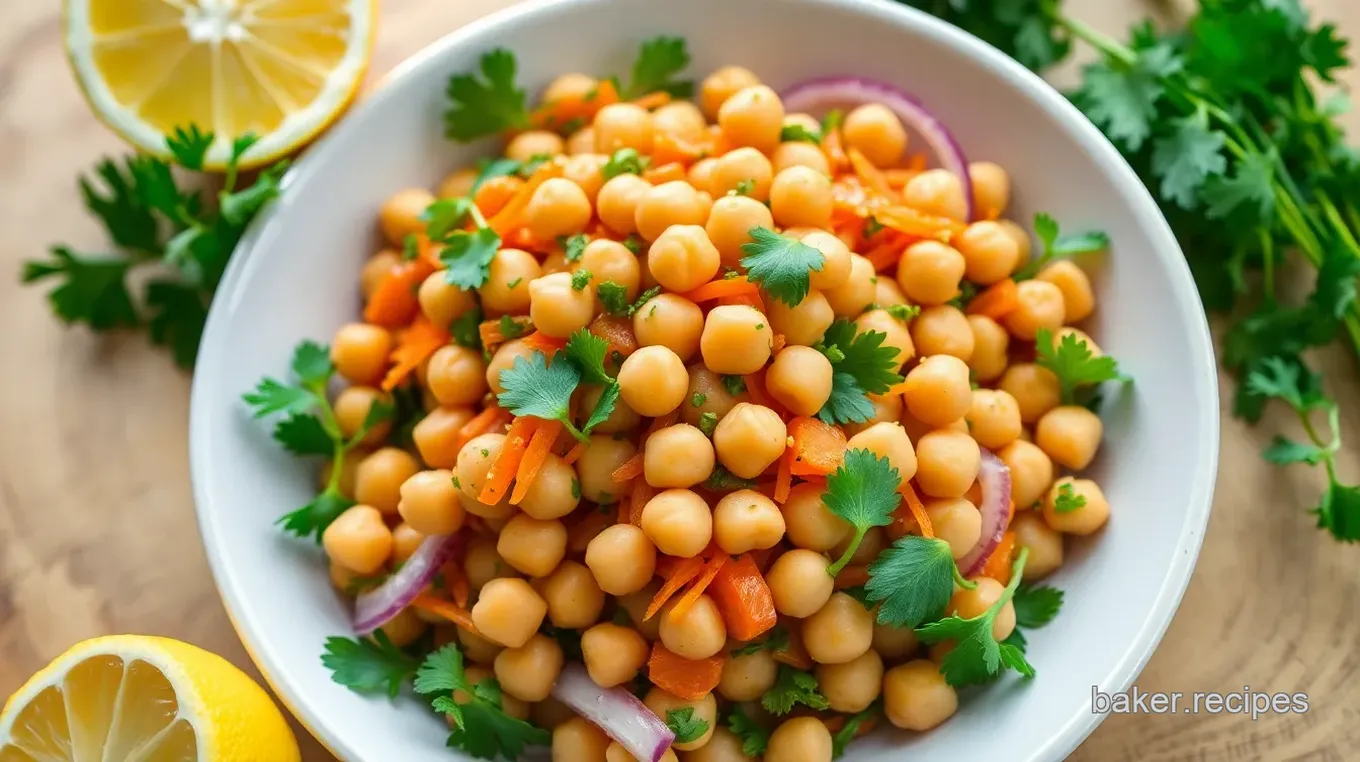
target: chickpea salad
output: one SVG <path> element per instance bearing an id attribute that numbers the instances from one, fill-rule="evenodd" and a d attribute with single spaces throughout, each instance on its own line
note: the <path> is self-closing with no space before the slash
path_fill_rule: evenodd
<path id="1" fill-rule="evenodd" d="M 475 757 L 517 759 L 531 746 L 549 746 L 556 761 L 828 762 L 876 724 L 924 733 L 955 714 L 959 687 L 992 682 L 1009 670 L 1033 678 L 1023 634 L 1056 616 L 1063 593 L 1038 581 L 1063 566 L 1066 537 L 1098 533 L 1111 511 L 1098 483 L 1081 476 L 1101 445 L 1101 385 L 1128 379 L 1080 327 L 1097 306 L 1089 278 L 1071 257 L 1106 249 L 1104 234 L 1062 235 L 1052 216 L 1038 214 L 1031 233 L 1007 217 L 1011 180 L 1000 165 L 968 161 L 947 128 L 906 92 L 857 77 L 811 80 L 778 93 L 742 66 L 725 66 L 692 83 L 684 39 L 661 37 L 644 42 L 628 78 L 563 73 L 532 103 L 517 83 L 515 54 L 497 49 L 449 81 L 446 135 L 457 142 L 500 137 L 503 153 L 451 173 L 434 189 L 399 190 L 377 212 L 384 245 L 358 273 L 363 319 L 339 328 L 328 347 L 308 341 L 296 347 L 289 382 L 266 378 L 244 398 L 257 417 L 275 416 L 274 438 L 293 454 L 325 460 L 316 499 L 280 519 L 284 531 L 322 544 L 334 587 L 354 603 L 354 635 L 327 641 L 321 660 L 337 682 L 365 695 L 412 693 L 450 724 L 449 744 Z"/>

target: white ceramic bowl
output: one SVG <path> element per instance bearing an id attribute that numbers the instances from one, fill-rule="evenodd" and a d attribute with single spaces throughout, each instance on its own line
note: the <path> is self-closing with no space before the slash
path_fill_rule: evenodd
<path id="1" fill-rule="evenodd" d="M 319 660 L 324 637 L 349 633 L 348 608 L 332 590 L 319 549 L 281 534 L 275 519 L 311 499 L 315 476 L 306 465 L 279 450 L 260 423 L 251 420 L 239 399 L 261 376 L 286 374 L 291 348 L 303 338 L 327 341 L 335 328 L 357 316 L 356 276 L 372 247 L 376 209 L 392 191 L 411 185 L 432 186 L 443 174 L 493 150 L 492 144 L 458 146 L 442 139 L 443 88 L 450 73 L 473 69 L 481 52 L 502 45 L 518 53 L 519 82 L 534 90 L 564 71 L 626 72 L 640 40 L 662 33 L 687 37 L 696 78 L 722 64 L 746 65 L 776 89 L 812 77 L 847 73 L 879 78 L 915 93 L 951 127 L 970 156 L 1000 162 L 1014 179 L 1017 220 L 1048 210 L 1070 229 L 1108 230 L 1114 247 L 1096 277 L 1099 305 L 1090 333 L 1137 381 L 1106 408 L 1104 452 L 1094 471 L 1112 505 L 1112 520 L 1097 538 L 1077 545 L 1051 582 L 1067 592 L 1057 621 L 1030 636 L 1030 658 L 1039 672 L 1032 682 L 1014 678 L 966 694 L 957 716 L 928 734 L 883 733 L 853 745 L 847 761 L 885 760 L 906 746 L 914 758 L 1060 760 L 1102 719 L 1091 711 L 1092 690 L 1126 690 L 1146 662 L 1171 619 L 1190 575 L 1206 525 L 1217 463 L 1218 411 L 1213 354 L 1202 310 L 1180 250 L 1144 187 L 1102 136 L 1058 93 L 994 49 L 926 15 L 890 3 L 814 0 L 567 0 L 524 4 L 456 31 L 406 62 L 295 166 L 280 201 L 257 223 L 237 252 L 213 306 L 193 388 L 191 445 L 193 478 L 201 529 L 215 578 L 242 640 L 285 704 L 339 757 L 356 762 L 444 762 L 458 755 L 446 749 L 443 724 L 411 700 L 365 699 L 332 682 Z"/>

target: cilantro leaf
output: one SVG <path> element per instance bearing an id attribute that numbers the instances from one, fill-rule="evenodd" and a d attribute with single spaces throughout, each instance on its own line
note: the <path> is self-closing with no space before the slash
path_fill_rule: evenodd
<path id="1" fill-rule="evenodd" d="M 763 755 L 768 745 L 771 731 L 744 713 L 740 705 L 733 703 L 727 718 L 727 725 L 731 731 L 742 743 L 741 751 L 747 758 L 755 758 Z"/>
<path id="2" fill-rule="evenodd" d="M 147 283 L 145 298 L 148 315 L 148 333 L 154 345 L 170 347 L 173 360 L 182 368 L 191 369 L 194 364 L 207 317 L 210 297 L 191 285 L 169 279 L 155 279 Z"/>
<path id="3" fill-rule="evenodd" d="M 820 131 L 810 129 L 803 125 L 794 123 L 796 124 L 786 124 L 782 127 L 780 137 L 781 142 L 808 142 L 820 145 L 821 139 Z"/>
<path id="4" fill-rule="evenodd" d="M 1190 117 L 1172 122 L 1172 130 L 1170 134 L 1155 141 L 1151 160 L 1153 171 L 1161 178 L 1160 193 L 1163 198 L 1186 209 L 1196 208 L 1198 201 L 1198 192 L 1208 178 L 1223 175 L 1228 163 L 1222 152 L 1226 141 L 1225 133 L 1209 129 L 1207 112 L 1200 110 Z"/>
<path id="5" fill-rule="evenodd" d="M 574 332 L 570 337 L 564 349 L 566 356 L 576 367 L 583 382 L 597 384 L 609 384 L 614 380 L 605 370 L 605 361 L 609 351 L 608 341 L 583 328 Z"/>
<path id="6" fill-rule="evenodd" d="M 832 390 L 827 402 L 817 416 L 826 423 L 864 422 L 874 415 L 874 408 L 867 395 L 884 393 L 894 385 L 902 381 L 902 376 L 898 374 L 897 348 L 882 345 L 887 335 L 877 331 L 858 332 L 855 324 L 839 318 L 825 332 L 821 343 L 816 347 L 831 361 L 833 369 Z"/>
<path id="7" fill-rule="evenodd" d="M 564 250 L 564 256 L 568 262 L 574 262 L 580 260 L 590 239 L 584 233 L 578 233 L 564 239 L 560 242 Z"/>
<path id="8" fill-rule="evenodd" d="M 215 138 L 213 132 L 203 133 L 196 124 L 191 124 L 188 128 L 176 127 L 166 138 L 166 145 L 176 163 L 187 169 L 198 171 L 203 169 L 204 159 Z"/>
<path id="9" fill-rule="evenodd" d="M 1073 98 L 1091 120 L 1113 141 L 1129 151 L 1137 151 L 1151 133 L 1165 89 L 1161 79 L 1182 69 L 1183 62 L 1169 44 L 1158 44 L 1148 49 L 1136 51 L 1132 62 L 1111 59 L 1088 65 L 1083 70 L 1083 84 Z"/>
<path id="10" fill-rule="evenodd" d="M 448 644 L 429 655 L 415 672 L 414 690 L 421 695 L 468 689 L 463 668 L 464 661 L 461 652 L 456 645 Z"/>
<path id="11" fill-rule="evenodd" d="M 1248 222 L 1268 222 L 1274 215 L 1275 198 L 1273 184 L 1274 173 L 1273 164 L 1276 158 L 1273 154 L 1251 154 L 1237 162 L 1236 171 L 1232 176 L 1222 175 L 1211 178 L 1200 193 L 1207 206 L 1206 215 L 1212 219 L 1226 218 L 1240 211 Z"/>
<path id="12" fill-rule="evenodd" d="M 592 277 L 591 273 L 587 270 L 583 269 L 579 269 L 572 273 L 571 278 L 571 288 L 576 291 L 583 291 L 589 283 Z"/>
<path id="13" fill-rule="evenodd" d="M 451 336 L 456 343 L 462 346 L 477 350 L 482 348 L 479 329 L 483 316 L 481 308 L 475 305 L 452 321 L 449 329 Z"/>
<path id="14" fill-rule="evenodd" d="M 827 401 L 818 413 L 818 418 L 828 423 L 864 422 L 873 417 L 875 411 L 872 403 L 853 375 L 842 372 L 833 372 L 832 389 Z"/>
<path id="15" fill-rule="evenodd" d="M 290 363 L 290 369 L 298 378 L 301 383 L 310 387 L 319 393 L 334 373 L 334 366 L 330 358 L 330 353 L 327 347 L 310 340 L 304 340 L 295 347 Z"/>
<path id="16" fill-rule="evenodd" d="M 327 490 L 319 494 L 307 504 L 281 517 L 276 522 L 283 530 L 300 538 L 314 537 L 317 543 L 321 542 L 322 534 L 341 514 L 355 503 L 342 495 L 337 491 Z"/>
<path id="17" fill-rule="evenodd" d="M 1068 257 L 1101 250 L 1107 248 L 1110 243 L 1108 236 L 1103 232 L 1091 231 L 1070 235 L 1061 235 L 1060 228 L 1057 222 L 1052 216 L 1041 212 L 1034 217 L 1034 227 L 1041 244 L 1041 254 L 1016 270 L 1012 277 L 1016 281 L 1031 279 L 1055 257 Z"/>
<path id="18" fill-rule="evenodd" d="M 602 175 L 607 180 L 622 174 L 641 174 L 650 164 L 650 158 L 641 156 L 635 148 L 625 147 L 616 150 L 610 157 L 602 168 Z"/>
<path id="19" fill-rule="evenodd" d="M 802 302 L 810 289 L 809 276 L 811 271 L 821 271 L 825 260 L 824 255 L 815 248 L 795 239 L 783 236 L 767 228 L 758 226 L 749 231 L 750 241 L 741 245 L 743 256 L 740 261 L 747 270 L 747 277 L 774 298 L 792 307 Z"/>
<path id="20" fill-rule="evenodd" d="M 509 129 L 528 126 L 528 115 L 525 105 L 525 92 L 514 85 L 517 65 L 515 55 L 506 49 L 498 48 L 483 55 L 480 60 L 480 79 L 476 73 L 456 74 L 450 78 L 446 92 L 450 105 L 444 116 L 446 137 L 461 142 L 467 142 Z"/>
<path id="21" fill-rule="evenodd" d="M 741 395 L 746 391 L 746 385 L 743 377 L 739 375 L 728 375 L 724 374 L 721 378 L 724 387 L 729 394 L 734 397 Z"/>
<path id="22" fill-rule="evenodd" d="M 712 438 L 718 422 L 718 417 L 714 412 L 705 412 L 701 413 L 698 423 L 699 430 L 707 437 Z"/>
<path id="23" fill-rule="evenodd" d="M 516 357 L 512 368 L 502 371 L 501 382 L 504 390 L 497 397 L 500 404 L 516 416 L 530 416 L 545 420 L 559 420 L 578 441 L 588 441 L 587 437 L 571 423 L 569 412 L 570 399 L 582 377 L 574 363 L 565 360 L 548 363 L 542 352 L 535 351 L 527 357 Z"/>
<path id="24" fill-rule="evenodd" d="M 1114 359 L 1107 355 L 1096 357 L 1085 342 L 1072 333 L 1065 334 L 1056 345 L 1049 329 L 1040 329 L 1036 334 L 1036 364 L 1051 371 L 1057 376 L 1061 389 L 1061 397 L 1065 405 L 1076 402 L 1075 394 L 1078 389 L 1109 381 L 1123 378 Z"/>
<path id="25" fill-rule="evenodd" d="M 742 479 L 733 475 L 721 466 L 717 466 L 704 483 L 705 489 L 716 491 L 726 491 L 755 488 L 758 484 L 753 480 Z"/>
<path id="26" fill-rule="evenodd" d="M 946 655 L 941 664 L 941 672 L 949 684 L 957 687 L 988 682 L 999 673 L 1004 665 L 1032 677 L 1033 670 L 1024 659 L 1023 653 L 1009 645 L 1003 650 L 992 635 L 995 617 L 1006 602 L 1010 601 L 1021 580 L 1023 568 L 1028 555 L 1028 549 L 1023 547 L 1013 566 L 1011 582 L 992 606 L 976 617 L 964 619 L 955 614 L 915 629 L 921 642 L 931 644 L 946 640 L 955 641 L 955 647 Z"/>
<path id="27" fill-rule="evenodd" d="M 266 377 L 258 383 L 256 389 L 243 395 L 244 401 L 255 409 L 253 415 L 257 418 L 280 412 L 291 414 L 305 413 L 313 408 L 318 402 L 316 395 L 308 389 L 282 383 L 274 379 Z"/>
<path id="28" fill-rule="evenodd" d="M 521 171 L 523 165 L 517 160 L 503 157 L 492 160 L 484 160 L 478 163 L 479 172 L 470 189 L 470 194 L 474 194 L 486 181 L 499 177 L 513 175 Z"/>
<path id="29" fill-rule="evenodd" d="M 688 743 L 698 740 L 708 732 L 709 726 L 707 721 L 698 717 L 694 717 L 694 708 L 689 706 L 676 709 L 671 709 L 666 712 L 665 723 L 675 734 L 674 743 Z"/>
<path id="30" fill-rule="evenodd" d="M 891 523 L 891 516 L 902 501 L 898 491 L 901 484 L 900 474 L 890 464 L 887 458 L 880 458 L 870 451 L 863 449 L 852 449 L 847 452 L 841 465 L 827 477 L 827 489 L 822 501 L 831 512 L 848 522 L 854 529 L 854 534 L 840 558 L 828 567 L 827 572 L 832 578 L 847 564 L 870 528 L 885 526 Z"/>
<path id="31" fill-rule="evenodd" d="M 1327 490 L 1323 495 L 1320 505 L 1313 511 L 1318 518 L 1318 526 L 1328 530 L 1336 539 L 1346 542 L 1360 541 L 1360 488 L 1353 486 L 1346 486 L 1331 480 Z"/>
<path id="32" fill-rule="evenodd" d="M 627 289 L 623 286 L 612 281 L 605 281 L 597 285 L 596 290 L 597 297 L 607 313 L 617 317 L 632 317 L 645 304 L 660 293 L 660 287 L 654 287 L 645 291 L 630 303 L 627 297 Z"/>
<path id="33" fill-rule="evenodd" d="M 242 228 L 269 202 L 280 195 L 282 178 L 290 164 L 285 159 L 261 171 L 252 184 L 238 191 L 222 193 L 219 198 L 219 204 L 222 220 Z M 223 247 L 228 254 L 235 245 Z M 239 239 L 239 232 L 234 236 Z"/>
<path id="34" fill-rule="evenodd" d="M 1276 435 L 1273 440 L 1271 445 L 1262 452 L 1265 460 L 1278 465 L 1286 465 L 1300 463 L 1306 463 L 1311 466 L 1316 465 L 1325 460 L 1330 455 L 1327 449 L 1308 443 L 1301 443 Z"/>
<path id="35" fill-rule="evenodd" d="M 1060 610 L 1064 596 L 1062 591 L 1050 586 L 1034 586 L 1021 584 L 1014 593 L 1013 602 L 1017 625 L 1027 628 L 1040 628 L 1052 621 Z"/>
<path id="36" fill-rule="evenodd" d="M 48 295 L 49 304 L 58 318 L 67 323 L 84 323 L 96 331 L 138 325 L 139 319 L 128 290 L 126 280 L 131 262 L 124 257 L 99 257 L 79 255 L 65 246 L 53 246 L 50 261 L 26 261 L 21 276 L 22 282 L 28 284 L 55 277 L 61 281 Z"/>
<path id="37" fill-rule="evenodd" d="M 463 657 L 456 644 L 450 643 L 431 653 L 415 672 L 414 691 L 431 700 L 432 709 L 451 718 L 454 727 L 447 745 L 464 751 L 476 758 L 491 759 L 502 756 L 508 759 L 520 759 L 525 745 L 547 745 L 552 737 L 548 732 L 529 723 L 507 715 L 503 710 L 501 689 L 495 678 L 487 678 L 470 686 L 463 665 Z M 455 697 L 455 692 L 462 692 L 462 701 Z"/>
<path id="38" fill-rule="evenodd" d="M 695 91 L 693 81 L 674 79 L 690 64 L 685 38 L 660 36 L 643 42 L 633 67 L 629 86 L 625 92 L 627 97 L 634 98 L 654 92 L 665 92 L 676 98 L 682 99 L 691 97 Z"/>
<path id="39" fill-rule="evenodd" d="M 334 441 L 331 435 L 318 417 L 310 414 L 295 414 L 282 419 L 276 426 L 273 433 L 274 438 L 287 450 L 297 455 L 318 455 L 327 456 L 333 453 Z"/>
<path id="40" fill-rule="evenodd" d="M 425 224 L 426 235 L 433 241 L 441 241 L 465 222 L 471 212 L 473 204 L 470 198 L 465 197 L 439 199 L 428 206 L 419 216 L 419 220 Z"/>
<path id="41" fill-rule="evenodd" d="M 378 629 L 370 639 L 353 639 L 341 637 L 331 637 L 326 640 L 324 652 L 321 658 L 322 664 L 331 671 L 333 681 L 361 694 L 385 693 L 393 699 L 398 695 L 402 685 L 416 673 L 418 661 L 397 649 L 382 631 Z"/>
<path id="42" fill-rule="evenodd" d="M 1001 665 L 1014 670 L 1026 678 L 1033 678 L 1036 673 L 1032 665 L 1027 661 L 1024 651 L 1012 644 L 1003 642 L 998 644 L 998 655 Z"/>
<path id="43" fill-rule="evenodd" d="M 828 709 L 828 700 L 820 693 L 818 680 L 814 675 L 780 664 L 775 684 L 761 697 L 761 704 L 770 714 L 783 715 L 791 711 L 795 705 L 801 704 L 817 710 Z"/>
<path id="44" fill-rule="evenodd" d="M 99 218 L 114 243 L 123 248 L 154 255 L 161 249 L 161 224 L 150 208 L 142 202 L 142 195 L 137 189 L 138 180 L 132 169 L 135 160 L 130 158 L 125 161 L 126 170 L 122 169 L 113 160 L 105 159 L 96 166 L 95 172 L 103 187 L 102 192 L 88 176 L 79 178 L 79 187 L 86 207 Z"/>
<path id="45" fill-rule="evenodd" d="M 954 590 L 954 581 L 957 570 L 948 542 L 907 534 L 884 550 L 868 567 L 869 579 L 865 586 L 868 599 L 881 602 L 877 619 L 882 626 L 913 627 L 942 615 Z"/>
<path id="46" fill-rule="evenodd" d="M 449 235 L 440 254 L 440 260 L 446 266 L 445 281 L 467 291 L 484 285 L 490 274 L 490 265 L 502 243 L 499 236 L 492 228 L 482 227 L 474 232 L 457 231 Z"/>
<path id="47" fill-rule="evenodd" d="M 1054 510 L 1058 513 L 1069 513 L 1085 506 L 1087 501 L 1084 496 L 1075 494 L 1071 481 L 1061 483 L 1054 501 Z"/>
<path id="48" fill-rule="evenodd" d="M 763 639 L 750 641 L 730 651 L 732 657 L 755 654 L 763 650 L 779 651 L 785 649 L 789 646 L 789 632 L 783 625 L 777 625 L 765 635 Z"/>
<path id="49" fill-rule="evenodd" d="M 846 718 L 842 726 L 832 737 L 832 760 L 836 759 L 843 755 L 847 746 L 857 735 L 862 725 L 878 714 L 880 710 L 879 702 L 875 701 L 867 708 Z"/>

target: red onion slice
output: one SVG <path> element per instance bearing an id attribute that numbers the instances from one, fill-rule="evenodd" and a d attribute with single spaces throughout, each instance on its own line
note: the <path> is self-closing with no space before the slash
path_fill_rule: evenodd
<path id="1" fill-rule="evenodd" d="M 904 124 L 923 138 L 943 168 L 956 174 L 960 180 L 967 211 L 967 221 L 973 221 L 975 212 L 967 159 L 959 143 L 945 125 L 938 119 L 915 97 L 891 85 L 871 79 L 856 77 L 828 77 L 803 82 L 788 89 L 781 95 L 786 111 L 815 113 L 837 106 L 857 106 L 869 103 L 879 103 L 895 113 Z"/>
<path id="2" fill-rule="evenodd" d="M 970 577 L 980 572 L 1000 542 L 1005 532 L 1011 497 L 1011 477 L 1009 469 L 998 457 L 985 448 L 981 448 L 981 462 L 978 479 L 981 487 L 982 501 L 980 507 L 982 530 L 978 544 L 957 563 L 964 577 Z"/>
<path id="3" fill-rule="evenodd" d="M 458 535 L 433 535 L 424 539 L 413 554 L 399 570 L 377 587 L 359 595 L 355 601 L 354 626 L 357 635 L 368 635 L 391 620 L 428 586 L 441 567 L 455 552 L 458 542 Z"/>
<path id="4" fill-rule="evenodd" d="M 552 695 L 602 730 L 640 762 L 659 762 L 676 737 L 673 731 L 630 692 L 620 687 L 602 688 L 594 682 L 580 664 L 572 663 L 563 668 L 552 691 Z"/>

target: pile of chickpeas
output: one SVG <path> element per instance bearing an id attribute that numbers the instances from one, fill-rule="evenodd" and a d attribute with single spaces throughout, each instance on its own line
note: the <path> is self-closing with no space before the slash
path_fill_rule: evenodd
<path id="1" fill-rule="evenodd" d="M 849 444 L 886 458 L 921 494 L 936 533 L 960 559 L 980 540 L 980 448 L 992 450 L 1010 469 L 1017 545 L 1030 549 L 1025 580 L 1042 579 L 1064 563 L 1064 534 L 1087 535 L 1103 526 L 1110 508 L 1095 482 L 1058 475 L 1085 469 L 1101 442 L 1101 420 L 1084 407 L 1062 404 L 1055 374 L 1034 363 L 1034 341 L 1041 328 L 1096 344 L 1076 327 L 1095 308 L 1091 284 L 1078 266 L 1058 260 L 1018 286 L 1018 306 L 999 321 L 951 306 L 965 279 L 981 289 L 1011 275 L 1032 254 L 1029 234 L 1002 216 L 1010 194 L 1007 172 L 991 162 L 969 167 L 976 207 L 997 218 L 973 222 L 948 243 L 925 239 L 907 246 L 896 267 L 880 272 L 833 227 L 833 180 L 827 156 L 812 142 L 780 142 L 783 125 L 817 125 L 810 114 L 787 114 L 778 95 L 744 67 L 724 67 L 703 80 L 697 104 L 675 101 L 650 111 L 627 102 L 608 106 L 569 137 L 534 129 L 511 137 L 504 156 L 523 161 L 546 154 L 563 172 L 539 185 L 524 211 L 524 225 L 540 247 L 499 249 L 483 287 L 465 292 L 435 272 L 418 287 L 420 312 L 441 327 L 480 305 L 487 318 L 527 315 L 541 334 L 564 339 L 603 313 L 595 289 L 606 280 L 624 287 L 630 300 L 654 285 L 662 288 L 630 317 L 637 347 L 616 369 L 622 399 L 574 463 L 551 454 L 520 505 L 480 503 L 477 498 L 506 439 L 503 427 L 460 443 L 459 430 L 504 390 L 500 374 L 533 351 L 514 338 L 484 353 L 452 342 L 434 352 L 415 374 L 425 411 L 407 448 L 387 444 L 391 427 L 379 425 L 343 463 L 342 488 L 356 502 L 323 533 L 333 581 L 341 591 L 403 563 L 427 535 L 467 533 L 461 564 L 471 589 L 473 633 L 408 608 L 383 628 L 396 645 L 408 645 L 434 626 L 436 643 L 459 642 L 467 659 L 469 681 L 497 677 L 508 713 L 552 729 L 554 760 L 626 762 L 628 753 L 549 696 L 565 654 L 544 626 L 580 631 L 584 666 L 599 686 L 629 686 L 641 676 L 653 641 L 691 660 L 727 654 L 734 648 L 715 600 L 704 594 L 683 617 L 642 616 L 659 587 L 658 558 L 696 556 L 712 544 L 727 554 L 766 551 L 764 572 L 781 623 L 805 649 L 831 712 L 855 714 L 881 698 L 887 722 L 921 732 L 953 715 L 958 699 L 937 668 L 948 646 L 921 649 L 912 631 L 876 624 L 875 613 L 835 586 L 826 568 L 850 540 L 851 528 L 822 503 L 823 480 L 798 481 L 781 505 L 767 488 L 789 443 L 788 417 L 816 415 L 831 394 L 832 365 L 814 346 L 838 317 L 886 335 L 906 381 L 890 393 L 872 397 L 872 419 L 842 426 Z M 722 719 L 732 703 L 774 728 L 766 758 L 778 762 L 829 762 L 832 737 L 819 714 L 800 709 L 781 719 L 764 714 L 758 699 L 775 683 L 778 664 L 769 649 L 727 658 L 716 692 L 690 702 L 651 687 L 644 703 L 664 719 L 667 708 L 690 707 L 710 728 L 700 739 L 675 745 L 665 759 L 730 762 L 747 759 Z M 764 312 L 749 304 L 694 303 L 682 295 L 740 266 L 741 246 L 760 225 L 819 249 L 826 262 L 796 307 L 764 295 Z M 354 322 L 334 334 L 332 360 L 349 385 L 333 402 L 341 429 L 356 433 L 373 402 L 390 397 L 379 388 L 396 340 L 387 328 Z M 445 177 L 436 190 L 402 189 L 382 205 L 379 224 L 388 245 L 364 265 L 359 282 L 365 296 L 399 263 L 401 242 L 424 229 L 419 215 L 435 199 L 470 195 L 477 171 L 464 168 Z M 648 157 L 658 135 L 696 143 L 718 133 L 727 152 L 694 161 L 681 180 L 654 185 L 638 174 L 601 175 L 611 154 L 626 147 Z M 870 103 L 849 111 L 843 119 L 843 142 L 884 170 L 908 167 L 908 133 L 888 108 Z M 967 223 L 960 178 L 944 170 L 924 170 L 896 189 L 894 202 Z M 640 451 L 652 496 L 637 525 L 615 522 L 615 505 L 630 489 L 611 475 Z M 983 577 L 975 590 L 957 590 L 949 611 L 974 617 L 1002 595 L 1002 584 Z M 590 76 L 568 73 L 546 88 L 544 101 L 581 96 L 598 85 Z M 869 564 L 903 529 L 871 528 L 851 562 Z M 756 403 L 726 377 L 758 373 L 781 410 Z M 718 467 L 759 487 L 716 493 L 702 486 Z M 598 229 L 577 261 L 567 261 L 559 238 Z M 578 426 L 590 414 L 603 389 L 585 385 L 574 406 Z M 1060 514 L 1054 500 L 1065 483 L 1086 505 Z M 1009 636 L 1016 618 L 1009 602 L 996 619 L 995 637 Z M 675 423 L 642 438 L 651 420 L 679 411 Z M 904 323 L 885 307 L 919 305 L 920 314 Z M 717 418 L 710 438 L 699 427 L 705 413 Z M 584 289 L 571 285 L 578 269 L 592 276 Z M 630 235 L 643 242 L 638 255 L 621 241 Z"/>

